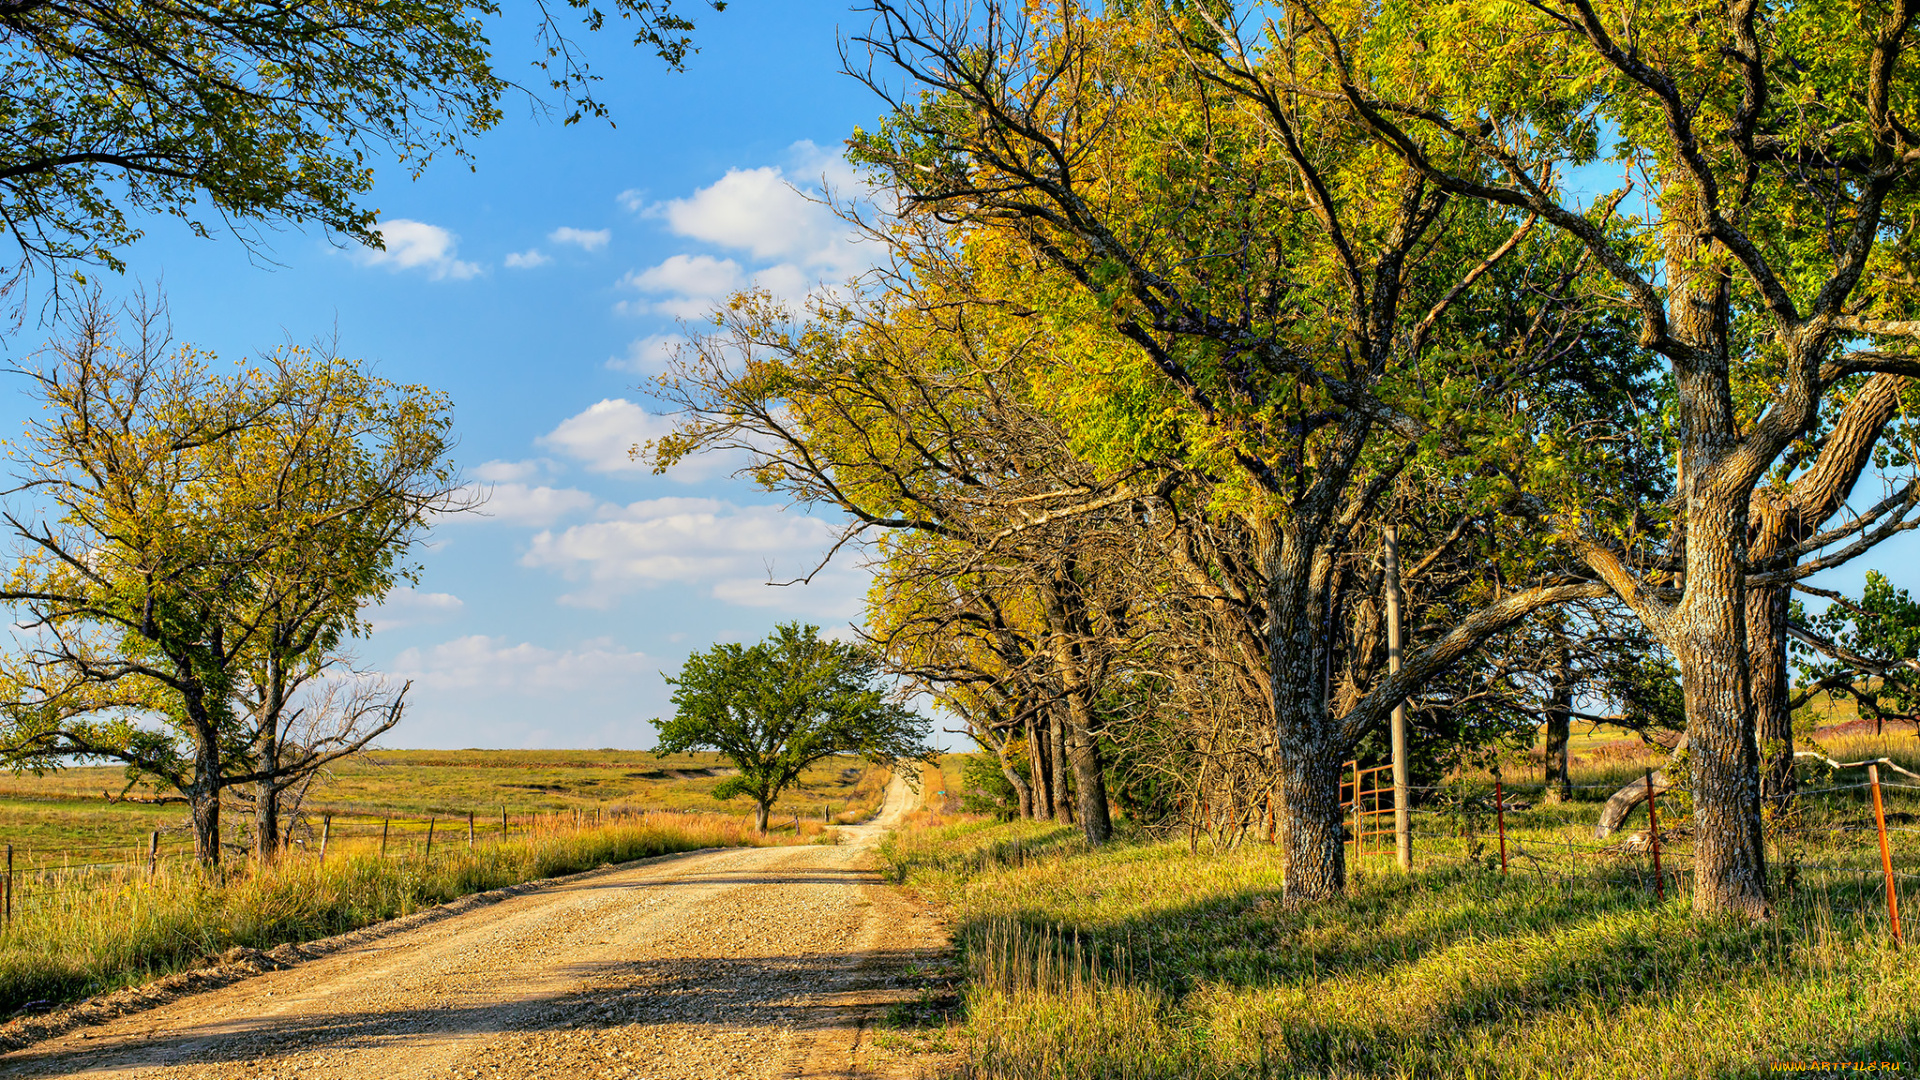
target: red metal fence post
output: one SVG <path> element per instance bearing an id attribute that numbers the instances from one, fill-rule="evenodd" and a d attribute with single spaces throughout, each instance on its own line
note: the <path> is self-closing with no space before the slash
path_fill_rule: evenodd
<path id="1" fill-rule="evenodd" d="M 1877 765 L 1869 765 L 1869 773 L 1875 818 L 1885 883 L 1886 899 L 1893 936 L 1897 948 L 1903 946 L 1903 937 L 1898 908 L 1897 889 L 1892 867 L 1879 777 Z"/>

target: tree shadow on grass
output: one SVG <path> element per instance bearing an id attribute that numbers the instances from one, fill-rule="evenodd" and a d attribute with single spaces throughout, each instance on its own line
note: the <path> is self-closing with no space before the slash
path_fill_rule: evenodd
<path id="1" fill-rule="evenodd" d="M 1818 981 L 1854 977 L 1849 954 L 1824 954 L 1841 969 L 1823 973 L 1807 953 L 1832 947 L 1804 904 L 1783 904 L 1781 921 L 1759 926 L 1692 918 L 1681 900 L 1657 906 L 1630 878 L 1590 885 L 1508 877 L 1463 867 L 1376 878 L 1339 901 L 1307 907 L 1285 906 L 1277 890 L 1239 887 L 1118 919 L 1061 919 L 1058 912 L 1089 908 L 1070 894 L 1104 887 L 1127 867 L 1110 863 L 1064 876 L 1066 893 L 995 919 L 976 918 L 957 928 L 975 980 L 1004 988 L 1046 986 L 1060 1008 L 1097 1028 L 1098 1014 L 1099 988 L 1146 990 L 1165 1006 L 1166 1070 L 1133 1059 L 1138 1045 L 1107 1051 L 1095 1037 L 1077 1049 L 1089 1075 L 1429 1075 L 1452 1075 L 1464 1054 L 1512 1075 L 1551 1075 L 1548 1032 L 1593 1024 L 1593 1018 L 1632 1017 L 1646 1030 L 1598 1026 L 1561 1039 L 1566 1048 L 1597 1061 L 1634 1062 L 1623 1075 L 1756 1076 L 1812 1036 L 1849 1048 L 1823 1060 L 1911 1060 L 1920 1056 L 1920 1029 L 1912 1020 L 1880 1022 L 1887 1010 L 1843 1002 L 1821 1025 L 1779 1013 L 1782 1029 L 1752 1035 L 1754 1003 L 1788 1005 Z M 1016 996 L 1001 1000 L 989 1037 L 1002 1051 L 1019 1043 L 1005 1028 L 1039 1012 Z M 1050 966 L 1051 973 L 1007 978 L 993 968 L 1016 963 Z M 1070 991 L 1058 973 L 1072 967 L 1085 973 Z M 1720 1046 L 1685 1046 L 1695 1032 L 1720 1041 Z M 1901 994 L 1920 992 L 1920 975 Z"/>

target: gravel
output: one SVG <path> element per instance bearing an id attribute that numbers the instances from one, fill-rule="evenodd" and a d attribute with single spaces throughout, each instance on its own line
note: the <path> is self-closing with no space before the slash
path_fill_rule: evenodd
<path id="1" fill-rule="evenodd" d="M 136 1077 L 172 1080 L 361 1080 L 579 1078 L 865 1077 L 901 1074 L 907 1067 L 871 1047 L 865 1035 L 885 1009 L 912 996 L 910 973 L 940 955 L 945 939 L 937 919 L 913 899 L 882 883 L 872 869 L 871 846 L 910 805 L 911 795 L 897 780 L 876 823 L 842 830 L 842 845 L 735 849 L 670 856 L 584 874 L 448 911 L 321 948 L 234 959 L 223 978 L 207 978 L 178 992 L 130 991 L 142 1011 L 114 1016 L 132 1006 L 83 1006 L 45 1024 L 45 1038 L 0 1058 L 0 1077 Z"/>

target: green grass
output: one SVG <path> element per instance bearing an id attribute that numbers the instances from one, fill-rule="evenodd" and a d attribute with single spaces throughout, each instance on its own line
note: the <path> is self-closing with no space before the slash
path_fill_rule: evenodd
<path id="1" fill-rule="evenodd" d="M 298 845 L 317 846 L 320 814 L 335 815 L 334 843 L 353 848 L 371 845 L 384 818 L 402 819 L 390 829 L 390 842 L 423 844 L 427 817 L 439 816 L 438 830 L 454 829 L 464 842 L 466 814 L 475 813 L 477 827 L 497 829 L 502 806 L 515 818 L 630 808 L 749 816 L 753 807 L 745 800 L 715 801 L 710 793 L 727 773 L 727 763 L 715 754 L 681 754 L 657 759 L 651 751 L 401 751 L 377 751 L 338 763 L 312 789 L 294 837 Z M 13 844 L 20 869 L 144 859 L 150 833 L 160 830 L 163 854 L 182 858 L 192 847 L 184 805 L 108 801 L 126 786 L 122 769 L 84 766 L 45 774 L 0 774 L 0 845 Z M 774 807 L 773 824 L 790 830 L 794 813 L 814 823 L 829 805 L 839 821 L 861 819 L 878 807 L 886 774 L 854 759 L 834 758 L 814 764 Z M 246 814 L 229 808 L 225 823 L 230 841 L 248 845 Z M 149 785 L 129 793 L 135 800 L 159 794 Z"/>
<path id="2" fill-rule="evenodd" d="M 1038 824 L 968 822 L 896 834 L 884 852 L 894 876 L 948 908 L 966 983 L 952 1028 L 928 1031 L 929 1044 L 958 1046 L 954 1071 L 962 1077 L 1725 1077 L 1766 1075 L 1770 1061 L 1874 1060 L 1920 1068 L 1920 966 L 1890 945 L 1873 833 L 1829 831 L 1871 820 L 1857 792 L 1806 797 L 1800 820 L 1775 824 L 1773 858 L 1785 868 L 1774 921 L 1756 926 L 1694 917 L 1683 889 L 1658 902 L 1649 887 L 1647 857 L 1620 847 L 1646 821 L 1642 815 L 1600 852 L 1590 830 L 1604 793 L 1508 815 L 1509 873 L 1500 874 L 1493 819 L 1474 820 L 1474 838 L 1460 837 L 1461 815 L 1421 815 L 1414 874 L 1399 874 L 1384 851 L 1365 859 L 1347 898 L 1297 909 L 1281 902 L 1282 860 L 1263 842 L 1228 849 L 1135 839 L 1090 852 L 1074 830 Z M 1896 867 L 1920 872 L 1920 835 L 1896 833 Z M 1890 813 L 1920 812 L 1920 791 L 1888 790 Z M 1630 765 L 1583 769 L 1576 782 L 1625 780 Z M 1665 847 L 1666 867 L 1687 865 L 1684 828 Z M 1920 889 L 1908 882 L 1903 914 L 1920 921 Z M 1662 822 L 1685 826 L 1683 799 L 1673 799 Z M 1871 868 L 1871 874 L 1811 870 L 1811 865 Z"/>
<path id="3" fill-rule="evenodd" d="M 151 879 L 138 872 L 76 874 L 56 881 L 22 882 L 12 919 L 0 931 L 0 1016 L 33 1002 L 68 1000 L 134 984 L 200 964 L 236 946 L 261 949 L 341 933 L 479 891 L 639 858 L 706 847 L 764 843 L 742 819 L 713 815 L 652 814 L 596 828 L 542 830 L 496 843 L 438 845 L 430 861 L 417 854 L 383 859 L 370 855 L 288 858 L 265 870 L 246 864 L 211 874 L 186 866 L 164 867 Z"/>

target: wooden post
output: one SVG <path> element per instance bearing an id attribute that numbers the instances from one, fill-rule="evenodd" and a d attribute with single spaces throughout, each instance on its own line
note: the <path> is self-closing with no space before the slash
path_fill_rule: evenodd
<path id="1" fill-rule="evenodd" d="M 4 920 L 10 924 L 13 904 L 14 880 L 13 866 L 14 860 L 14 852 L 13 845 L 7 844 L 6 850 L 5 888 L 4 903 Z"/>
<path id="2" fill-rule="evenodd" d="M 150 835 L 148 855 L 148 877 L 153 877 L 156 871 L 159 846 L 159 831 L 152 831 Z"/>
<path id="3" fill-rule="evenodd" d="M 502 836 L 503 842 L 508 835 L 508 819 L 506 806 L 502 802 L 501 807 Z"/>
<path id="4" fill-rule="evenodd" d="M 383 819 L 383 821 L 379 853 L 381 858 L 385 859 L 387 852 L 387 845 L 390 819 Z"/>
<path id="5" fill-rule="evenodd" d="M 1499 842 L 1501 874 L 1507 873 L 1508 863 L 1506 839 L 1504 829 L 1504 807 L 1503 790 L 1501 780 L 1496 777 L 1495 786 L 1496 819 L 1499 836 Z"/>
<path id="6" fill-rule="evenodd" d="M 1397 862 L 1402 871 L 1412 870 L 1412 857 L 1409 756 L 1407 744 L 1407 718 L 1405 701 L 1397 702 L 1391 715 L 1390 733 L 1394 798 L 1394 815 Z M 1387 622 L 1389 673 L 1398 673 L 1402 667 L 1403 653 L 1401 619 L 1401 599 L 1396 527 L 1388 526 L 1384 531 L 1384 582 Z"/>
<path id="7" fill-rule="evenodd" d="M 1361 778 L 1359 762 L 1357 757 L 1354 762 L 1353 783 L 1354 830 L 1355 844 L 1355 869 L 1359 869 L 1364 850 L 1364 839 L 1361 791 Z"/>
<path id="8" fill-rule="evenodd" d="M 327 851 L 330 838 L 331 814 L 323 814 L 323 826 L 320 849 L 320 860 L 324 861 Z"/>
<path id="9" fill-rule="evenodd" d="M 472 849 L 475 844 L 475 820 L 473 812 L 470 811 L 467 816 L 469 849 Z"/>
<path id="10" fill-rule="evenodd" d="M 1887 835 L 1878 766 L 1869 764 L 1869 775 L 1885 885 L 1886 901 L 1896 949 L 1903 946 L 1903 934 L 1899 915 L 1896 882 L 1893 871 Z"/>
<path id="11" fill-rule="evenodd" d="M 427 832 L 425 847 L 424 859 L 430 861 L 432 844 L 435 825 L 437 819 L 430 815 L 429 828 Z"/>
<path id="12" fill-rule="evenodd" d="M 1646 793 L 1648 798 L 1649 818 L 1650 825 L 1649 832 L 1657 900 L 1664 902 L 1664 886 L 1660 858 L 1660 853 L 1656 798 L 1651 769 L 1645 772 Z"/>

